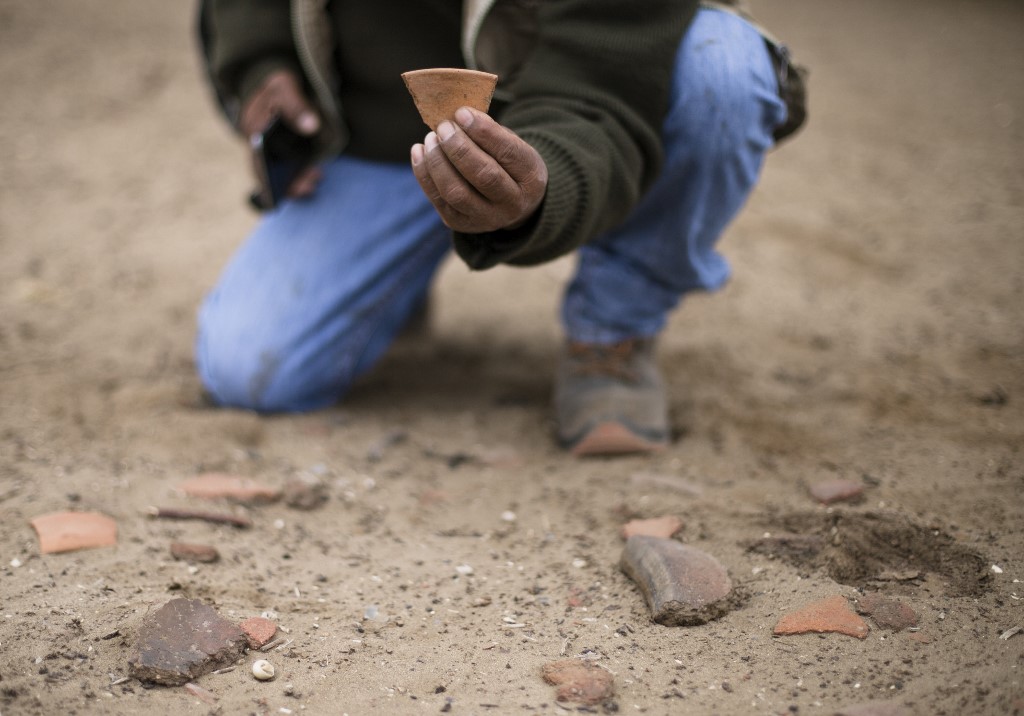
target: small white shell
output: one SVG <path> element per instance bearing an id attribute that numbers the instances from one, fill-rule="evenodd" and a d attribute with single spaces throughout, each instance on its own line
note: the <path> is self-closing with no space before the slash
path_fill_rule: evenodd
<path id="1" fill-rule="evenodd" d="M 255 678 L 259 680 L 270 680 L 274 678 L 275 674 L 274 666 L 268 661 L 264 659 L 256 660 L 252 665 L 252 673 Z"/>

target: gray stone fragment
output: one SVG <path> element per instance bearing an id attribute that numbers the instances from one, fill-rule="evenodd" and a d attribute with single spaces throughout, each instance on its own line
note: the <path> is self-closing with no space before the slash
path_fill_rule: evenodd
<path id="1" fill-rule="evenodd" d="M 148 618 L 139 631 L 134 653 L 129 659 L 130 674 L 141 681 L 169 685 L 182 685 L 212 671 L 232 664 L 243 654 L 246 644 L 246 636 L 238 625 L 221 617 L 216 610 L 200 601 L 178 598 L 168 602 Z"/>
<path id="2" fill-rule="evenodd" d="M 702 551 L 670 539 L 638 535 L 628 538 L 620 563 L 622 571 L 637 583 L 646 599 L 654 621 L 669 626 L 686 626 L 697 625 L 721 617 L 735 606 L 738 596 L 733 593 L 732 583 L 725 568 L 713 557 Z"/>

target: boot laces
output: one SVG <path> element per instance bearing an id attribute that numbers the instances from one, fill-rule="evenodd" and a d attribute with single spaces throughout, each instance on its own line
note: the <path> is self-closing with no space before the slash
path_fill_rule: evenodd
<path id="1" fill-rule="evenodd" d="M 611 344 L 592 344 L 576 342 L 569 342 L 569 357 L 571 361 L 571 370 L 577 374 L 602 377 L 611 377 L 633 383 L 638 382 L 639 376 L 631 365 L 634 353 L 641 344 L 643 339 L 632 338 Z"/>

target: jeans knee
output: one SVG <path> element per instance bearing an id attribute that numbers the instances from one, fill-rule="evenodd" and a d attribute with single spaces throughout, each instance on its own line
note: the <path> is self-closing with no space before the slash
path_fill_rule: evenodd
<path id="1" fill-rule="evenodd" d="M 209 317 L 201 317 L 195 350 L 196 366 L 200 379 L 215 402 L 220 405 L 266 412 L 300 412 L 325 407 L 337 401 L 352 381 L 336 374 L 327 374 L 321 366 L 312 365 L 299 346 L 268 345 L 252 338 L 242 338 L 241 332 L 215 326 Z"/>
<path id="2" fill-rule="evenodd" d="M 665 132 L 668 143 L 718 155 L 735 151 L 764 151 L 771 147 L 773 129 L 785 119 L 785 107 L 778 95 L 777 81 L 767 45 L 756 29 L 744 20 L 730 13 L 713 10 L 701 10 L 678 52 L 670 113 L 666 121 Z"/>

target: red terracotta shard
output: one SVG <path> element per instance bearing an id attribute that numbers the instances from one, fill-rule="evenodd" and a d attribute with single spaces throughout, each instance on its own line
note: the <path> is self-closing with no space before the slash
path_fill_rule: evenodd
<path id="1" fill-rule="evenodd" d="M 209 545 L 175 542 L 170 545 L 170 551 L 173 558 L 177 560 L 207 563 L 216 562 L 220 557 L 219 553 L 215 547 Z"/>
<path id="2" fill-rule="evenodd" d="M 29 522 L 37 533 L 42 553 L 57 553 L 89 548 L 115 545 L 117 541 L 117 524 L 112 518 L 99 513 L 77 512 L 59 512 L 38 516 Z"/>
<path id="3" fill-rule="evenodd" d="M 633 519 L 622 526 L 621 533 L 624 539 L 637 535 L 665 538 L 671 538 L 682 529 L 683 523 L 678 517 L 671 515 L 646 519 Z"/>
<path id="4" fill-rule="evenodd" d="M 453 118 L 456 110 L 461 107 L 467 106 L 487 113 L 497 80 L 497 76 L 489 73 L 465 69 L 442 68 L 409 71 L 401 75 L 424 122 L 434 131 L 442 121 Z"/>
<path id="5" fill-rule="evenodd" d="M 824 504 L 830 504 L 835 502 L 856 500 L 861 496 L 864 490 L 864 484 L 858 481 L 843 479 L 833 479 L 816 483 L 810 486 L 809 490 L 811 495 L 818 501 Z"/>
<path id="6" fill-rule="evenodd" d="M 178 598 L 168 602 L 149 617 L 139 630 L 134 653 L 129 659 L 129 674 L 141 681 L 169 685 L 183 685 L 206 673 L 233 664 L 242 654 L 246 645 L 246 636 L 236 624 L 221 617 L 214 608 L 200 601 Z"/>
<path id="7" fill-rule="evenodd" d="M 877 626 L 895 631 L 900 631 L 917 625 L 918 617 L 914 610 L 899 600 L 882 596 L 878 594 L 867 594 L 857 599 L 859 611 L 870 616 Z"/>
<path id="8" fill-rule="evenodd" d="M 776 626 L 773 633 L 777 636 L 813 633 L 839 633 L 862 639 L 866 638 L 870 630 L 868 624 L 851 609 L 847 601 L 841 596 L 836 595 L 808 605 L 783 617 Z"/>
<path id="9" fill-rule="evenodd" d="M 269 503 L 278 500 L 281 496 L 281 490 L 277 488 L 260 483 L 250 478 L 222 473 L 205 473 L 184 481 L 178 487 L 189 496 L 210 499 L 225 498 L 239 503 L 252 504 Z"/>
<path id="10" fill-rule="evenodd" d="M 558 701 L 579 703 L 587 705 L 595 705 L 607 701 L 614 693 L 614 677 L 610 672 L 592 662 L 570 659 L 566 659 L 546 664 L 542 668 L 542 676 L 546 682 L 557 687 L 556 696 Z"/>
<path id="11" fill-rule="evenodd" d="M 258 649 L 264 646 L 272 640 L 276 634 L 278 629 L 277 625 L 273 622 L 263 617 L 253 617 L 245 620 L 239 625 L 242 631 L 245 633 L 250 649 Z"/>

